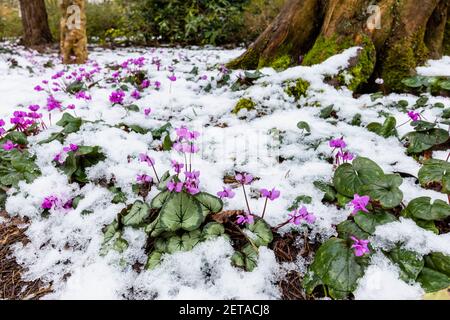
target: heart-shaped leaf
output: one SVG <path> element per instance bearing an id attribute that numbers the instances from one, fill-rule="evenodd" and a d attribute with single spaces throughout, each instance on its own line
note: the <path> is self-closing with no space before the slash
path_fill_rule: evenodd
<path id="1" fill-rule="evenodd" d="M 225 233 L 225 229 L 223 225 L 215 222 L 210 222 L 203 227 L 203 231 L 202 234 L 203 238 L 207 240 L 215 238 L 224 234 Z"/>
<path id="2" fill-rule="evenodd" d="M 192 231 L 198 228 L 204 220 L 204 218 L 200 204 L 194 197 L 184 192 L 179 193 L 173 193 L 161 209 L 160 216 L 161 223 L 167 231 L 176 231 L 180 229 L 188 231 Z"/>
<path id="3" fill-rule="evenodd" d="M 408 145 L 407 152 L 410 154 L 419 154 L 432 148 L 435 146 L 445 143 L 449 139 L 449 135 L 447 131 L 442 129 L 430 129 L 432 130 L 421 132 L 413 132 L 409 133 L 401 139 L 407 141 Z"/>
<path id="4" fill-rule="evenodd" d="M 450 177 L 450 163 L 446 161 L 434 159 L 429 159 L 431 160 L 427 160 L 419 171 L 418 177 L 420 182 L 423 187 L 427 188 L 431 187 L 435 184 L 442 185 L 442 192 L 446 193 L 450 193 L 450 183 L 449 185 Z"/>
<path id="5" fill-rule="evenodd" d="M 436 292 L 449 287 L 450 285 L 450 277 L 442 273 L 426 267 L 424 267 L 417 280 L 421 285 L 424 290 L 428 293 Z"/>
<path id="6" fill-rule="evenodd" d="M 450 206 L 445 202 L 441 200 L 435 200 L 433 204 L 430 197 L 421 197 L 415 199 L 410 202 L 405 210 L 407 216 L 423 220 L 428 221 L 442 220 L 450 216 Z"/>
<path id="7" fill-rule="evenodd" d="M 364 273 L 364 268 L 358 264 L 357 259 L 352 249 L 348 246 L 347 241 L 337 238 L 333 238 L 321 245 L 316 254 L 314 261 L 309 268 L 308 273 L 312 273 L 317 281 L 311 281 L 306 289 L 309 294 L 314 290 L 314 286 L 321 284 L 325 285 L 339 292 L 343 292 L 350 293 L 357 289 L 357 280 L 362 277 Z"/>
<path id="8" fill-rule="evenodd" d="M 145 268 L 148 270 L 152 270 L 156 268 L 160 263 L 162 259 L 163 253 L 158 251 L 154 251 L 149 255 Z"/>
<path id="9" fill-rule="evenodd" d="M 207 208 L 210 213 L 217 213 L 222 211 L 223 207 L 223 201 L 219 198 L 208 193 L 204 192 L 201 192 L 195 195 L 195 199 L 203 206 Z"/>
<path id="10" fill-rule="evenodd" d="M 150 213 L 150 209 L 149 206 L 141 201 L 136 201 L 131 208 L 127 214 L 123 217 L 122 218 L 122 223 L 126 226 L 137 227 L 141 226 Z"/>
<path id="11" fill-rule="evenodd" d="M 255 223 L 247 225 L 246 229 L 248 229 L 251 233 L 251 239 L 256 246 L 266 246 L 272 242 L 273 240 L 273 235 L 270 226 L 262 219 L 258 219 Z"/>
<path id="12" fill-rule="evenodd" d="M 347 220 L 341 223 L 337 226 L 337 230 L 340 238 L 345 240 L 351 238 L 349 237 L 354 236 L 360 239 L 368 239 L 370 236 L 370 234 L 362 229 L 355 223 Z"/>
<path id="13" fill-rule="evenodd" d="M 354 220 L 357 225 L 363 230 L 368 233 L 373 234 L 378 226 L 397 221 L 396 217 L 389 213 L 383 211 L 383 212 L 370 213 L 360 212 L 356 215 L 355 214 Z"/>
<path id="14" fill-rule="evenodd" d="M 232 262 L 235 266 L 241 267 L 245 267 L 245 269 L 249 272 L 251 272 L 256 268 L 258 260 L 258 252 L 252 245 L 248 244 L 242 248 L 241 252 L 235 252 L 231 258 Z"/>
<path id="15" fill-rule="evenodd" d="M 195 245 L 197 245 L 201 240 L 201 232 L 197 230 L 191 232 L 183 234 L 182 236 L 174 236 L 167 240 L 167 252 L 172 254 L 173 253 L 181 251 L 189 251 L 193 249 Z"/>
<path id="16" fill-rule="evenodd" d="M 151 208 L 158 209 L 162 208 L 167 201 L 170 197 L 171 196 L 171 192 L 167 190 L 160 193 L 156 196 L 155 196 L 151 202 Z"/>
<path id="17" fill-rule="evenodd" d="M 398 206 L 402 202 L 403 198 L 403 194 L 399 187 L 403 182 L 402 178 L 398 175 L 386 175 L 368 184 L 362 185 L 360 189 L 360 193 L 371 197 L 371 200 L 377 201 L 381 204 L 383 208 L 394 208 Z"/>
<path id="18" fill-rule="evenodd" d="M 400 275 L 401 279 L 407 282 L 416 280 L 418 276 L 424 268 L 424 259 L 416 253 L 411 251 L 405 250 L 397 247 L 390 252 L 388 256 L 392 261 L 398 265 L 401 271 Z"/>
<path id="19" fill-rule="evenodd" d="M 426 265 L 430 268 L 440 272 L 450 277 L 450 256 L 442 253 L 433 253 L 425 257 Z"/>

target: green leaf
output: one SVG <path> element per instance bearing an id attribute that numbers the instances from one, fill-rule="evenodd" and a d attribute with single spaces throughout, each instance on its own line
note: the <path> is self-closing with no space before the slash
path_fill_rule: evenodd
<path id="1" fill-rule="evenodd" d="M 448 288 L 450 285 L 450 277 L 444 274 L 429 268 L 424 267 L 417 280 L 421 285 L 424 290 L 428 293 L 435 292 Z"/>
<path id="2" fill-rule="evenodd" d="M 149 255 L 145 268 L 147 270 L 152 270 L 156 268 L 161 262 L 163 254 L 162 252 L 154 251 Z"/>
<path id="3" fill-rule="evenodd" d="M 256 237 L 252 238 L 251 236 L 251 239 L 256 246 L 266 246 L 272 242 L 273 240 L 273 235 L 270 226 L 262 219 L 258 219 L 255 223 L 247 225 L 247 229 Z"/>
<path id="4" fill-rule="evenodd" d="M 429 197 L 421 197 L 415 199 L 410 202 L 405 210 L 407 216 L 427 221 L 443 220 L 450 216 L 450 206 L 445 202 L 441 200 L 435 200 L 434 203 L 431 203 L 432 199 Z"/>
<path id="5" fill-rule="evenodd" d="M 427 131 L 435 128 L 437 124 L 436 123 L 426 122 L 428 121 L 417 120 L 419 121 L 415 121 L 411 122 L 411 126 L 415 128 L 413 129 L 416 131 Z"/>
<path id="6" fill-rule="evenodd" d="M 258 260 L 258 252 L 254 247 L 249 244 L 247 244 L 242 248 L 241 252 L 235 252 L 231 259 L 233 264 L 236 266 L 241 267 L 245 267 L 245 269 L 249 272 L 251 272 L 256 268 Z"/>
<path id="7" fill-rule="evenodd" d="M 125 109 L 129 111 L 138 112 L 140 112 L 140 110 L 138 106 L 134 104 L 130 105 L 124 106 Z"/>
<path id="8" fill-rule="evenodd" d="M 433 129 L 423 132 L 413 132 L 409 133 L 402 138 L 402 140 L 407 141 L 408 145 L 407 152 L 411 154 L 419 154 L 432 148 L 435 146 L 445 143 L 449 139 L 449 135 L 447 131 L 442 129 Z"/>
<path id="9" fill-rule="evenodd" d="M 202 193 L 199 193 L 194 196 L 197 201 L 201 203 L 200 204 L 208 209 L 210 213 L 218 213 L 222 211 L 223 207 L 223 201 L 219 198 L 210 194 L 205 192 L 200 192 Z"/>
<path id="10" fill-rule="evenodd" d="M 382 211 L 384 212 L 372 213 L 359 212 L 354 218 L 355 223 L 363 230 L 368 233 L 373 234 L 378 226 L 397 221 L 396 217 L 389 213 Z"/>
<path id="11" fill-rule="evenodd" d="M 345 208 L 348 203 L 353 199 L 338 193 L 336 196 L 337 198 L 337 205 L 342 208 Z"/>
<path id="12" fill-rule="evenodd" d="M 450 256 L 442 253 L 437 253 L 437 252 L 429 255 L 425 257 L 426 265 L 429 268 L 433 269 L 442 273 L 449 277 L 450 277 Z"/>
<path id="13" fill-rule="evenodd" d="M 370 234 L 362 229 L 355 223 L 351 221 L 345 221 L 337 225 L 337 230 L 340 238 L 345 240 L 351 238 L 349 237 L 354 236 L 360 239 L 368 239 L 370 236 Z"/>
<path id="14" fill-rule="evenodd" d="M 62 132 L 62 133 L 67 134 L 78 132 L 83 123 L 83 122 L 82 118 L 76 118 L 72 116 L 72 115 L 68 113 L 64 113 L 62 117 L 56 124 L 64 128 Z"/>
<path id="15" fill-rule="evenodd" d="M 162 208 L 167 201 L 171 195 L 171 192 L 167 190 L 160 193 L 156 196 L 155 196 L 151 202 L 151 208 L 158 209 Z"/>
<path id="16" fill-rule="evenodd" d="M 434 159 L 429 159 L 431 160 L 427 160 L 419 171 L 418 177 L 421 185 L 425 188 L 429 188 L 435 184 L 441 185 L 443 193 L 450 193 L 450 187 L 449 183 L 450 179 L 450 163 L 446 161 Z"/>
<path id="17" fill-rule="evenodd" d="M 137 227 L 141 226 L 147 217 L 149 217 L 150 211 L 150 210 L 149 206 L 141 201 L 136 201 L 131 208 L 127 214 L 123 217 L 122 218 L 122 223 L 126 226 Z"/>
<path id="18" fill-rule="evenodd" d="M 224 234 L 225 233 L 225 229 L 223 225 L 215 222 L 210 222 L 203 227 L 203 231 L 202 236 L 207 240 L 209 240 L 215 238 Z"/>
<path id="19" fill-rule="evenodd" d="M 26 146 L 28 143 L 27 136 L 22 132 L 17 131 L 13 131 L 9 133 L 4 137 L 3 136 L 2 141 L 7 141 L 9 140 L 16 144 L 22 145 Z"/>
<path id="20" fill-rule="evenodd" d="M 288 211 L 292 211 L 298 209 L 301 203 L 302 204 L 311 204 L 312 202 L 312 197 L 305 195 L 300 195 L 299 197 L 298 195 L 292 204 L 288 209 Z"/>
<path id="21" fill-rule="evenodd" d="M 397 135 L 396 126 L 397 125 L 395 117 L 389 116 L 382 125 L 378 123 L 372 123 L 367 126 L 368 130 L 377 134 L 385 138 L 386 138 Z"/>
<path id="22" fill-rule="evenodd" d="M 163 146 L 163 151 L 168 151 L 172 150 L 173 144 L 175 144 L 171 141 L 170 136 L 171 135 L 167 134 L 164 139 L 163 141 L 162 148 Z"/>
<path id="23" fill-rule="evenodd" d="M 358 193 L 362 186 L 376 181 L 384 175 L 383 171 L 376 163 L 369 159 L 361 157 L 357 157 L 353 162 L 353 164 L 344 164 L 338 167 L 335 173 L 333 180 L 334 186 L 339 193 L 348 197 L 353 198 L 354 195 Z"/>
<path id="24" fill-rule="evenodd" d="M 336 198 L 336 191 L 334 188 L 334 186 L 323 181 L 316 181 L 313 183 L 316 188 L 325 193 L 324 197 L 324 201 L 331 202 L 333 202 Z"/>
<path id="25" fill-rule="evenodd" d="M 326 107 L 322 109 L 321 108 L 320 114 L 320 118 L 325 119 L 326 119 L 330 118 L 335 110 L 334 109 L 334 105 L 329 105 L 331 106 Z"/>
<path id="26" fill-rule="evenodd" d="M 399 187 L 402 183 L 402 178 L 398 175 L 386 175 L 383 177 L 379 177 L 376 181 L 372 181 L 370 184 L 366 184 L 362 185 L 360 189 L 360 193 L 370 196 L 372 200 L 377 201 L 381 204 L 383 208 L 394 208 L 398 206 L 402 202 L 403 198 L 403 194 Z"/>
<path id="27" fill-rule="evenodd" d="M 343 292 L 348 294 L 356 290 L 357 286 L 357 281 L 364 275 L 364 268 L 359 265 L 352 249 L 348 246 L 347 241 L 337 238 L 333 238 L 321 245 L 316 254 L 314 261 L 309 268 L 308 272 L 312 272 L 317 280 L 313 283 L 316 285 L 319 283 L 326 285 L 336 291 Z M 310 287 L 309 292 L 315 289 Z"/>
<path id="28" fill-rule="evenodd" d="M 181 251 L 189 251 L 193 249 L 195 245 L 197 245 L 201 240 L 201 232 L 198 230 L 196 230 L 191 232 L 183 234 L 182 236 L 178 236 L 176 235 L 172 237 L 168 240 L 167 247 L 167 252 L 172 254 L 173 253 Z"/>
<path id="29" fill-rule="evenodd" d="M 204 220 L 202 210 L 199 202 L 193 197 L 184 192 L 172 194 L 162 208 L 160 214 L 161 224 L 169 231 L 176 231 L 180 229 L 183 229 L 187 231 L 192 231 L 198 228 Z"/>
<path id="30" fill-rule="evenodd" d="M 406 86 L 410 88 L 419 88 L 423 86 L 427 86 L 428 82 L 428 81 L 427 77 L 421 76 L 414 76 L 416 77 L 412 77 L 402 80 L 402 83 Z"/>
<path id="31" fill-rule="evenodd" d="M 405 250 L 397 247 L 390 252 L 388 256 L 393 262 L 399 266 L 400 270 L 400 278 L 407 282 L 411 281 L 415 281 L 423 269 L 424 267 L 424 259 L 416 253 L 411 251 Z"/>
<path id="32" fill-rule="evenodd" d="M 306 130 L 309 134 L 311 131 L 311 129 L 308 123 L 303 121 L 302 121 L 298 123 L 297 126 L 300 130 Z"/>

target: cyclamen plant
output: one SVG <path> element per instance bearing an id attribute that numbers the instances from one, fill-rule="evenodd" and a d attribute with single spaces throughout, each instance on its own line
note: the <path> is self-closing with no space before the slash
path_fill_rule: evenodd
<path id="1" fill-rule="evenodd" d="M 342 163 L 346 163 L 354 159 L 354 155 L 348 151 L 344 150 L 347 146 L 346 142 L 344 141 L 343 137 L 339 139 L 333 139 L 329 142 L 329 146 L 334 149 L 332 150 L 333 155 L 335 151 L 338 151 L 335 156 L 335 162 L 338 166 Z"/>

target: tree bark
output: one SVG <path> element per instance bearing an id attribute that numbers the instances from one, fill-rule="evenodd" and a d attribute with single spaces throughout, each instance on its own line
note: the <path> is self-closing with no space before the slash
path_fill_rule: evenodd
<path id="1" fill-rule="evenodd" d="M 24 32 L 22 43 L 26 46 L 32 47 L 37 46 L 46 45 L 52 43 L 52 37 L 49 26 L 45 3 L 44 0 L 20 0 L 20 7 Z"/>
<path id="2" fill-rule="evenodd" d="M 290 66 L 316 64 L 355 45 L 361 47 L 357 58 L 352 61 L 349 72 L 352 80 L 347 85 L 351 90 L 368 89 L 367 83 L 373 84 L 374 80 L 380 77 L 384 79 L 384 90 L 403 90 L 401 81 L 405 78 L 414 75 L 416 66 L 430 58 L 437 59 L 450 49 L 448 44 L 450 33 L 448 20 L 450 16 L 450 0 L 372 0 L 289 0 L 274 21 L 248 49 L 242 56 L 229 63 L 229 68 L 255 69 L 269 66 L 281 70 Z"/>
<path id="3" fill-rule="evenodd" d="M 85 0 L 61 0 L 60 7 L 62 16 L 60 21 L 61 35 L 60 46 L 64 64 L 85 64 L 88 58 L 86 24 L 86 4 Z"/>

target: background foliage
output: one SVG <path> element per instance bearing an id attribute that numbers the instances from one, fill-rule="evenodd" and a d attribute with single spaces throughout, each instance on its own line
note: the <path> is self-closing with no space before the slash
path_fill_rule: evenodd
<path id="1" fill-rule="evenodd" d="M 100 3 L 92 2 L 87 3 L 88 34 L 90 41 L 101 44 L 124 45 L 136 44 L 145 45 L 170 44 L 191 45 L 238 45 L 243 43 L 247 44 L 253 41 L 265 28 L 278 13 L 285 0 L 106 0 Z M 0 0 L 0 39 L 21 37 L 22 29 L 17 0 Z M 57 0 L 46 0 L 47 9 L 50 27 L 55 40 L 59 40 L 59 13 Z"/>

